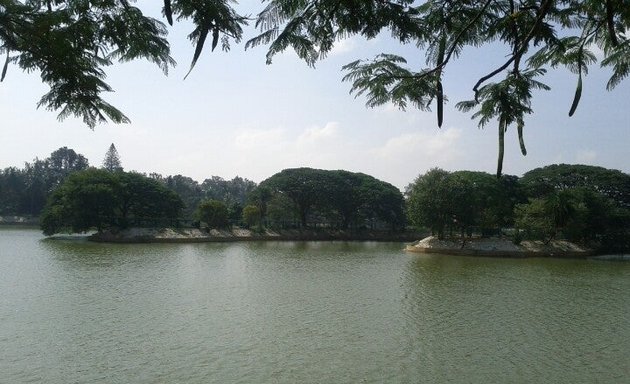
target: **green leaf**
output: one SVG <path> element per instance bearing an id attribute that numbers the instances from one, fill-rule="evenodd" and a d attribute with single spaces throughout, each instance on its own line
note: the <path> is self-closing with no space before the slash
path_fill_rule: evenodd
<path id="1" fill-rule="evenodd" d="M 579 103 L 581 97 L 582 91 L 582 79 L 581 72 L 578 77 L 578 81 L 573 101 L 569 112 L 569 116 L 572 117 L 575 112 Z"/>
<path id="2" fill-rule="evenodd" d="M 442 84 L 440 80 L 438 80 L 437 83 L 437 113 L 438 127 L 442 128 L 441 127 L 443 122 L 443 106 L 444 102 L 443 93 L 443 88 Z"/>
<path id="3" fill-rule="evenodd" d="M 504 141 L 505 133 L 507 126 L 505 119 L 501 117 L 499 124 L 499 146 L 497 166 L 497 178 L 501 178 L 503 164 L 504 154 Z"/>
<path id="4" fill-rule="evenodd" d="M 203 49 L 203 46 L 205 42 L 205 40 L 209 31 L 209 26 L 204 26 L 201 30 L 198 38 L 196 47 L 191 64 L 190 68 L 188 72 L 185 76 L 184 79 L 186 79 L 191 72 L 195 65 Z"/>
<path id="5" fill-rule="evenodd" d="M 166 17 L 169 24 L 170 25 L 172 26 L 173 24 L 172 11 L 171 4 L 171 0 L 164 0 L 164 13 Z"/>
<path id="6" fill-rule="evenodd" d="M 10 61 L 9 55 L 9 51 L 7 48 L 7 56 L 3 67 L 2 72 L 0 76 L 0 81 L 1 83 L 4 79 L 6 75 L 8 67 L 9 59 Z"/>
<path id="7" fill-rule="evenodd" d="M 214 51 L 218 43 L 219 39 L 219 30 L 216 26 L 213 30 L 213 39 L 212 44 L 211 51 Z"/>
<path id="8" fill-rule="evenodd" d="M 517 123 L 517 129 L 519 141 L 520 148 L 523 155 L 523 156 L 527 156 L 527 151 L 525 145 L 523 135 L 524 121 L 520 118 Z"/>

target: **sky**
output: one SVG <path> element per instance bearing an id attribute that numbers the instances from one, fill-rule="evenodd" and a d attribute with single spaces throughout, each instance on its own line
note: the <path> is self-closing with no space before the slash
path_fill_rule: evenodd
<path id="1" fill-rule="evenodd" d="M 400 54 L 407 57 L 413 69 L 422 68 L 423 52 L 412 45 L 404 47 L 384 34 L 368 41 L 356 36 L 339 42 L 327 58 L 311 69 L 290 50 L 275 57 L 271 65 L 265 65 L 265 46 L 244 51 L 244 42 L 256 33 L 254 26 L 246 27 L 244 40 L 227 52 L 205 49 L 191 74 L 184 81 L 194 49 L 186 37 L 191 25 L 181 22 L 169 28 L 172 55 L 179 64 L 166 76 L 154 65 L 140 61 L 113 65 L 107 68 L 107 81 L 116 92 L 104 95 L 106 100 L 124 112 L 131 120 L 130 124 L 99 124 L 92 131 L 79 119 L 58 120 L 56 112 L 36 108 L 37 102 L 47 90 L 37 73 L 25 73 L 15 66 L 10 66 L 4 82 L 0 83 L 0 169 L 10 166 L 23 167 L 25 162 L 46 158 L 56 149 L 66 146 L 87 157 L 91 165 L 100 166 L 111 143 L 115 144 L 125 170 L 191 177 L 200 182 L 215 175 L 228 179 L 238 176 L 259 182 L 286 168 L 307 167 L 362 172 L 393 184 L 402 190 L 418 176 L 437 166 L 449 171 L 474 170 L 495 173 L 498 148 L 496 123 L 480 129 L 470 115 L 455 110 L 455 103 L 473 98 L 472 88 L 477 79 L 501 64 L 508 52 L 501 45 L 467 50 L 444 74 L 444 87 L 447 98 L 443 128 L 437 128 L 435 113 L 410 109 L 404 112 L 389 104 L 372 109 L 365 107 L 365 99 L 349 94 L 351 84 L 342 82 L 342 66 L 357 59 L 368 59 L 381 52 Z M 608 93 L 605 88 L 610 72 L 595 65 L 584 79 L 584 89 L 579 108 L 572 118 L 567 117 L 577 78 L 563 69 L 551 70 L 544 80 L 553 90 L 534 93 L 533 114 L 527 117 L 524 133 L 528 154 L 521 156 L 515 127 L 508 128 L 503 173 L 519 176 L 532 169 L 555 163 L 588 164 L 630 172 L 630 78 Z M 161 19 L 158 6 L 142 0 L 138 5 L 150 15 Z"/>

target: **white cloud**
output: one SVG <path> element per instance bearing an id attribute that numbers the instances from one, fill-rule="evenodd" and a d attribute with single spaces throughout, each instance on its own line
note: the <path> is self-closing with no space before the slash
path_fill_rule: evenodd
<path id="1" fill-rule="evenodd" d="M 455 157 L 457 150 L 455 146 L 461 136 L 461 129 L 449 128 L 441 131 L 409 133 L 392 138 L 387 141 L 384 146 L 374 150 L 374 153 L 381 158 L 390 160 L 412 158 L 423 158 L 434 161 L 439 160 L 448 160 Z"/>
<path id="2" fill-rule="evenodd" d="M 316 126 L 311 127 L 306 130 L 298 137 L 297 142 L 298 145 L 302 145 L 315 144 L 322 141 L 336 137 L 338 133 L 339 127 L 339 122 L 329 122 L 322 127 Z"/>
<path id="3" fill-rule="evenodd" d="M 367 165 L 366 172 L 378 178 L 388 181 L 401 188 L 411 182 L 420 174 L 434 167 L 440 167 L 449 170 L 461 168 L 462 158 L 466 156 L 460 144 L 462 137 L 462 130 L 454 128 L 439 130 L 429 130 L 412 133 L 406 133 L 390 138 L 383 146 L 375 148 L 369 151 L 371 155 L 364 160 Z"/>

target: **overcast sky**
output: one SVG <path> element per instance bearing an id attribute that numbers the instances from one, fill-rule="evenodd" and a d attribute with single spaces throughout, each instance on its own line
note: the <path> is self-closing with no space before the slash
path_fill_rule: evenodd
<path id="1" fill-rule="evenodd" d="M 108 68 L 107 82 L 117 91 L 104 97 L 131 118 L 131 124 L 100 124 L 92 131 L 78 119 L 57 120 L 57 113 L 36 108 L 36 103 L 47 90 L 36 73 L 25 74 L 12 65 L 0 87 L 0 168 L 23 165 L 37 157 L 42 159 L 58 148 L 66 146 L 87 157 L 91 165 L 100 166 L 110 143 L 116 145 L 125 169 L 167 175 L 181 174 L 202 181 L 214 174 L 230 180 L 236 175 L 259 182 L 283 169 L 303 166 L 326 169 L 342 169 L 366 173 L 402 188 L 434 166 L 449 170 L 478 170 L 492 173 L 496 171 L 497 141 L 496 123 L 480 130 L 470 116 L 454 109 L 454 103 L 474 97 L 471 89 L 475 82 L 509 53 L 499 46 L 467 50 L 456 64 L 446 70 L 444 85 L 448 101 L 443 127 L 438 130 L 434 113 L 413 110 L 401 111 L 391 106 L 367 109 L 364 100 L 349 94 L 350 84 L 341 82 L 341 66 L 359 58 L 370 58 L 381 52 L 403 54 L 418 70 L 423 56 L 413 45 L 403 47 L 384 36 L 368 41 L 358 38 L 341 41 L 329 57 L 311 69 L 290 51 L 276 57 L 272 65 L 265 65 L 265 47 L 244 51 L 243 45 L 234 45 L 229 53 L 206 49 L 189 77 L 184 80 L 194 48 L 186 38 L 189 26 L 181 22 L 169 31 L 173 54 L 178 64 L 166 78 L 157 67 L 144 62 L 118 64 Z M 503 173 L 518 175 L 537 167 L 555 163 L 577 163 L 602 166 L 630 172 L 630 79 L 611 92 L 604 90 L 610 72 L 593 67 L 585 79 L 581 103 L 575 115 L 569 119 L 568 112 L 573 96 L 576 77 L 563 70 L 551 71 L 544 80 L 553 90 L 535 94 L 534 111 L 526 120 L 525 137 L 528 153 L 525 158 L 520 153 L 515 127 L 509 127 Z M 246 29 L 246 39 L 254 34 L 253 26 Z M 154 8 L 153 16 L 159 17 L 159 8 Z"/>

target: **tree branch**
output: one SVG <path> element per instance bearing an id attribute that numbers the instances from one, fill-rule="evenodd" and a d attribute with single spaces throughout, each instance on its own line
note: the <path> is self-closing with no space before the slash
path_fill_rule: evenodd
<path id="1" fill-rule="evenodd" d="M 548 12 L 553 0 L 545 0 L 539 9 L 536 21 L 526 36 L 518 50 L 515 51 L 508 61 L 493 71 L 479 79 L 473 88 L 476 101 L 478 98 L 479 87 L 486 81 L 504 70 L 513 62 L 521 57 L 527 49 L 530 41 L 534 36 L 535 31 L 540 25 Z"/>
<path id="2" fill-rule="evenodd" d="M 613 47 L 617 47 L 619 44 L 616 34 L 614 26 L 614 12 L 613 5 L 611 0 L 606 0 L 606 18 L 608 30 L 610 36 L 611 42 Z"/>

